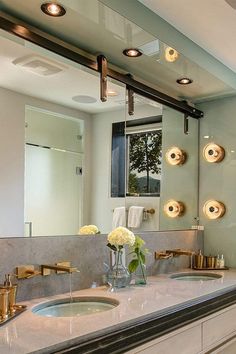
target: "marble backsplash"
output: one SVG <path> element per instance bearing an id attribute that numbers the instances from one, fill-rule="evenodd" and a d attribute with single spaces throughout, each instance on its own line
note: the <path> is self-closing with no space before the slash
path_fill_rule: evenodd
<path id="1" fill-rule="evenodd" d="M 98 235 L 94 236 L 71 236 L 49 237 L 17 238 L 0 238 L 1 257 L 0 272 L 0 282 L 3 282 L 5 273 L 15 273 L 16 266 L 29 264 L 34 265 L 36 269 L 40 269 L 40 264 L 54 264 L 61 261 L 71 261 L 71 264 L 79 269 L 81 273 L 73 273 L 71 277 L 72 286 L 72 290 L 84 289 L 90 287 L 95 284 L 101 285 L 104 278 L 103 276 L 106 271 L 106 266 L 110 261 L 110 250 L 106 247 L 107 239 L 107 235 Z M 149 275 L 154 275 L 160 273 L 172 272 L 184 267 L 189 267 L 190 262 L 189 257 L 183 256 L 167 260 L 154 261 L 154 251 L 176 248 L 181 248 L 193 250 L 203 249 L 203 231 L 187 230 L 185 231 L 176 231 L 154 232 L 140 234 L 146 242 L 146 247 L 151 251 L 147 258 L 147 270 Z M 18 285 L 17 301 L 28 300 L 34 298 L 54 295 L 68 292 L 70 288 L 70 275 L 66 274 L 52 274 L 44 277 L 39 275 L 32 278 L 16 281 Z"/>

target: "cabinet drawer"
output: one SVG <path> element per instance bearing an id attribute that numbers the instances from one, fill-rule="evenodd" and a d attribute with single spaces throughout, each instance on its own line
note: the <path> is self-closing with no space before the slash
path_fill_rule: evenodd
<path id="1" fill-rule="evenodd" d="M 170 334 L 157 339 L 149 342 L 145 344 L 130 351 L 126 352 L 126 354 L 158 354 L 156 353 L 165 354 L 171 354 L 169 353 L 178 354 L 196 354 L 201 352 L 201 326 L 199 325 L 194 327 L 193 327 L 186 330 L 180 331 L 176 334 Z"/>
<path id="2" fill-rule="evenodd" d="M 210 346 L 219 341 L 226 336 L 236 331 L 236 307 L 234 306 L 233 306 L 226 311 L 204 322 L 203 323 L 203 348 Z"/>

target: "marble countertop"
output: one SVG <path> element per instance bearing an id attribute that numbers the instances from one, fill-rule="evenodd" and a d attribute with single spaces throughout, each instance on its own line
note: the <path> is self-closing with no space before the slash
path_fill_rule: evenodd
<path id="1" fill-rule="evenodd" d="M 119 290 L 111 293 L 106 287 L 102 287 L 91 289 L 87 289 L 73 292 L 73 296 L 99 296 L 113 298 L 119 301 L 119 305 L 111 310 L 95 314 L 76 317 L 49 317 L 43 317 L 33 313 L 31 311 L 34 306 L 53 299 L 67 298 L 70 294 L 63 294 L 47 298 L 36 299 L 21 303 L 29 306 L 26 311 L 8 323 L 0 327 L 0 353 L 8 354 L 45 353 L 51 353 L 50 349 L 58 350 L 65 347 L 65 344 L 72 345 L 88 339 L 94 338 L 99 333 L 106 333 L 131 323 L 135 323 L 143 319 L 149 318 L 153 316 L 162 316 L 173 311 L 193 305 L 224 293 L 236 288 L 236 270 L 229 270 L 227 271 L 214 271 L 214 273 L 222 274 L 222 278 L 217 279 L 210 281 L 182 281 L 170 279 L 170 275 L 163 275 L 148 278 L 148 285 L 144 287 L 131 287 Z"/>

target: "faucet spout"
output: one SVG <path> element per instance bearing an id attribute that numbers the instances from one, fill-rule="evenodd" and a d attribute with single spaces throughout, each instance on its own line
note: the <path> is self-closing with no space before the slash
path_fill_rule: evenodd
<path id="1" fill-rule="evenodd" d="M 79 270 L 75 267 L 68 266 L 62 265 L 41 265 L 41 273 L 43 276 L 48 275 L 47 269 L 48 270 L 53 270 L 57 272 L 59 271 L 68 273 L 70 274 L 74 272 L 79 272 Z"/>

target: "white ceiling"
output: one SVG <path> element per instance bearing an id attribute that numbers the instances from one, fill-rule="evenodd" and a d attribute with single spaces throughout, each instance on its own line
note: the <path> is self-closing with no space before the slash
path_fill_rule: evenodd
<path id="1" fill-rule="evenodd" d="M 236 10 L 231 7 L 225 0 L 138 0 L 168 22 L 189 38 L 215 57 L 224 64 L 236 72 L 236 47 L 235 43 L 236 33 Z M 230 1 L 236 5 L 236 0 Z"/>
<path id="2" fill-rule="evenodd" d="M 186 58 L 180 54 L 179 59 L 172 63 L 166 61 L 165 56 L 165 49 L 167 45 L 151 35 L 138 26 L 116 12 L 107 7 L 97 0 L 61 0 L 60 2 L 66 6 L 67 12 L 65 16 L 61 18 L 52 18 L 42 13 L 40 6 L 43 0 L 32 0 L 28 1 L 16 0 L 0 0 L 0 9 L 7 13 L 19 18 L 28 23 L 76 46 L 96 56 L 97 54 L 102 53 L 108 58 L 109 63 L 115 64 L 126 72 L 134 75 L 134 77 L 149 83 L 158 89 L 180 99 L 188 99 L 195 102 L 205 98 L 211 98 L 229 94 L 233 92 L 232 88 L 202 68 L 196 63 Z M 138 58 L 127 58 L 122 53 L 123 49 L 131 46 L 140 47 L 151 43 L 157 41 L 160 51 L 152 55 L 145 54 Z M 193 79 L 193 83 L 187 87 L 176 84 L 177 79 L 184 76 L 187 76 Z M 177 4 L 179 0 L 171 0 L 169 3 L 176 1 Z M 153 4 L 159 1 L 155 0 Z M 177 12 L 179 14 L 179 8 Z"/>
<path id="3" fill-rule="evenodd" d="M 90 113 L 96 113 L 110 110 L 121 109 L 125 104 L 125 88 L 113 82 L 108 81 L 108 88 L 116 91 L 118 96 L 108 98 L 108 101 L 104 103 L 100 101 L 100 82 L 98 74 L 77 64 L 71 65 L 71 63 L 60 57 L 53 55 L 49 52 L 33 45 L 31 45 L 22 40 L 18 41 L 19 43 L 3 37 L 4 32 L 0 30 L 0 65 L 1 69 L 0 82 L 0 87 L 6 88 L 14 91 L 66 106 L 84 111 Z M 14 60 L 29 57 L 36 57 L 49 59 L 51 64 L 56 64 L 63 65 L 64 70 L 58 73 L 48 76 L 41 76 L 31 72 L 19 66 L 13 64 Z M 73 101 L 71 98 L 78 95 L 85 95 L 90 96 L 96 99 L 95 103 L 84 104 Z M 15 37 L 6 35 L 11 38 Z"/>

